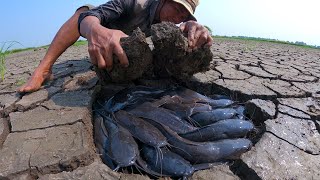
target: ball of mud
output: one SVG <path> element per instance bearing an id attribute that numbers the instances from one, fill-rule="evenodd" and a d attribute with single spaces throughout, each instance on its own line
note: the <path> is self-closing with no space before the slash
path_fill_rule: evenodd
<path id="1" fill-rule="evenodd" d="M 152 53 L 146 40 L 145 35 L 139 28 L 133 31 L 132 35 L 126 38 L 121 38 L 120 43 L 128 58 L 129 62 L 129 67 L 123 67 L 120 63 L 118 58 L 115 54 L 113 57 L 113 66 L 111 70 L 101 69 L 95 67 L 95 70 L 103 84 L 111 82 L 120 83 L 124 83 L 129 82 L 138 78 L 142 76 L 143 73 L 151 69 L 152 59 Z"/>
<path id="2" fill-rule="evenodd" d="M 173 76 L 177 79 L 186 79 L 190 78 L 193 74 L 206 71 L 209 69 L 210 63 L 213 57 L 210 47 L 201 47 L 191 52 L 188 51 L 188 40 L 178 27 L 174 24 L 169 22 L 165 22 L 161 23 L 152 25 L 151 32 L 153 44 L 155 48 L 153 53 L 154 55 L 154 70 L 156 75 L 163 77 L 169 77 Z"/>

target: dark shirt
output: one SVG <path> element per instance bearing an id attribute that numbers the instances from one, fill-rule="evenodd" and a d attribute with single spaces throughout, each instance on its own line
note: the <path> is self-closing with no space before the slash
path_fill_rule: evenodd
<path id="1" fill-rule="evenodd" d="M 87 16 L 93 16 L 97 17 L 100 21 L 102 26 L 107 28 L 120 30 L 129 35 L 130 35 L 132 31 L 138 27 L 144 32 L 148 35 L 149 34 L 148 30 L 149 30 L 154 21 L 156 10 L 161 0 L 111 0 L 106 3 L 85 12 L 81 13 L 78 22 L 78 29 L 82 20 Z"/>

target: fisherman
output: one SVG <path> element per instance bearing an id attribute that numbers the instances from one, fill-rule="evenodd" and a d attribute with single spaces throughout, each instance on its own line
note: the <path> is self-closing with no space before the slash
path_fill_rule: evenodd
<path id="1" fill-rule="evenodd" d="M 180 24 L 181 31 L 187 34 L 190 50 L 194 50 L 202 46 L 211 46 L 213 41 L 211 35 L 205 27 L 197 23 L 194 13 L 196 8 L 199 4 L 199 0 L 111 0 L 97 7 L 86 5 L 78 8 L 73 16 L 63 24 L 55 36 L 47 52 L 38 66 L 33 73 L 28 82 L 18 89 L 19 92 L 30 92 L 37 91 L 46 80 L 52 79 L 52 75 L 51 70 L 53 65 L 60 55 L 69 47 L 77 41 L 80 35 L 88 40 L 88 50 L 90 57 L 92 63 L 100 68 L 104 68 L 111 69 L 113 62 L 112 56 L 115 54 L 125 69 L 130 64 L 125 53 L 120 44 L 120 39 L 129 35 L 132 31 L 138 27 L 147 34 L 152 24 L 165 21 L 172 22 L 176 24 Z"/>

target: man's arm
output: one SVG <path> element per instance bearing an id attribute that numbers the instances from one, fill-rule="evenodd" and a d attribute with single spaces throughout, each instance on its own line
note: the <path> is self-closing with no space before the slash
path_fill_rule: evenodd
<path id="1" fill-rule="evenodd" d="M 120 44 L 120 39 L 123 37 L 127 37 L 127 35 L 121 31 L 106 28 L 107 24 L 119 18 L 123 18 L 129 13 L 132 1 L 130 0 L 112 0 L 98 7 L 86 12 L 81 14 L 79 18 L 78 25 L 79 33 L 88 40 L 88 49 L 91 61 L 100 68 L 105 68 L 112 69 L 113 57 L 112 59 L 113 53 L 117 55 L 121 64 L 124 66 L 128 66 L 128 60 L 126 55 Z"/>

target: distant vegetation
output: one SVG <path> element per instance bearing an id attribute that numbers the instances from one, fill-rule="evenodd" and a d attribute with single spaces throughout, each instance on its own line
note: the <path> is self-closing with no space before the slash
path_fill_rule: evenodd
<path id="1" fill-rule="evenodd" d="M 211 36 L 213 35 L 212 29 L 209 27 L 205 25 L 204 27 L 207 28 Z"/>
<path id="2" fill-rule="evenodd" d="M 35 49 L 39 49 L 43 48 L 46 49 L 50 46 L 48 45 L 43 45 L 45 46 L 35 47 L 21 48 L 17 49 L 9 50 L 6 51 L 6 54 L 10 54 L 19 52 L 24 51 Z M 87 44 L 87 40 L 80 40 L 76 42 L 72 45 L 75 46 L 79 46 Z"/>
<path id="3" fill-rule="evenodd" d="M 79 40 L 73 44 L 73 46 L 77 46 L 86 45 L 88 44 L 88 41 L 86 40 Z"/>
<path id="4" fill-rule="evenodd" d="M 298 41 L 294 42 L 286 41 L 282 41 L 275 39 L 264 38 L 256 37 L 239 36 L 216 36 L 214 37 L 223 38 L 229 38 L 236 39 L 249 40 L 260 41 L 264 41 L 276 43 L 285 44 L 294 45 L 303 47 L 312 48 L 320 49 L 320 46 L 317 46 L 309 45 L 304 42 Z"/>
<path id="5" fill-rule="evenodd" d="M 13 45 L 17 43 L 20 44 L 20 43 L 14 41 L 14 44 L 10 45 L 7 49 L 6 47 L 6 51 L 4 51 L 4 54 L 10 54 L 19 52 L 24 51 L 35 49 L 39 49 L 43 48 L 46 49 L 50 46 L 48 45 L 41 46 L 39 47 L 35 47 L 21 48 L 17 49 L 9 50 Z M 78 46 L 87 44 L 87 40 L 80 40 L 76 42 L 72 45 L 74 46 Z M 3 51 L 6 44 L 9 43 L 7 44 L 11 43 L 10 42 L 4 43 L 3 42 L 3 46 L 1 50 L 1 54 L 3 54 L 2 51 Z"/>
<path id="6" fill-rule="evenodd" d="M 7 42 L 3 42 L 0 49 L 0 79 L 1 77 L 0 81 L 3 81 L 4 80 L 4 76 L 7 70 L 6 67 L 6 56 L 11 53 L 13 52 L 9 50 L 12 46 L 16 44 L 20 44 L 19 42 L 13 41 L 9 41 Z"/>

